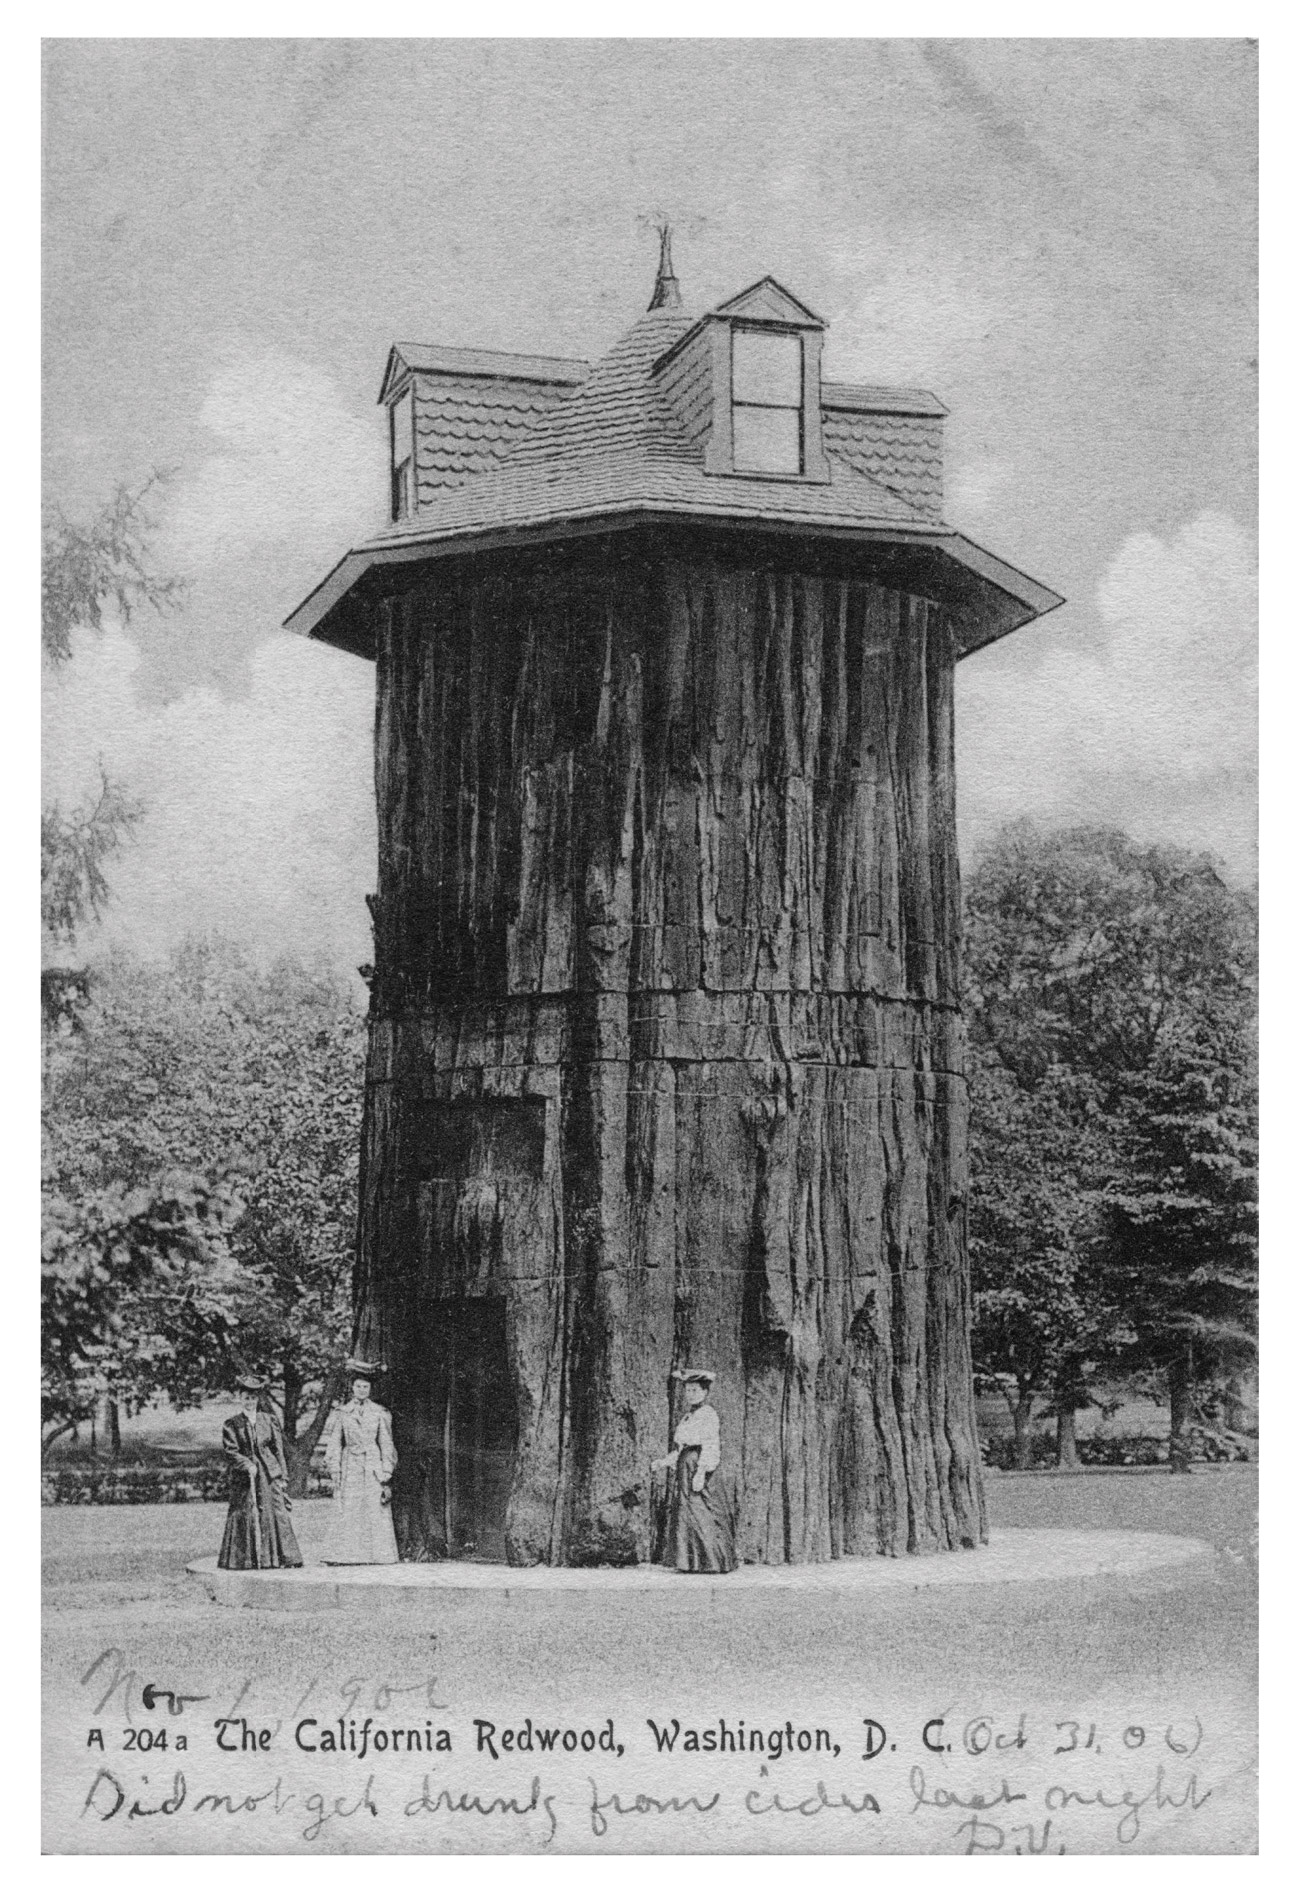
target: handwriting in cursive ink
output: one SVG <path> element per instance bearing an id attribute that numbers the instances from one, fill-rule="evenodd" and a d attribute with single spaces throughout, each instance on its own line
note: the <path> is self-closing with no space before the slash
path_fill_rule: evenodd
<path id="1" fill-rule="evenodd" d="M 356 1801 L 350 1806 L 345 1805 L 342 1795 L 335 1797 L 332 1807 L 327 1810 L 325 1796 L 318 1792 L 310 1794 L 305 1801 L 306 1808 L 314 1817 L 303 1830 L 302 1837 L 312 1843 L 319 1835 L 326 1823 L 333 1819 L 349 1819 L 366 1808 L 374 1818 L 378 1816 L 379 1810 L 371 1794 L 375 1776 L 371 1773 Z"/>
<path id="2" fill-rule="evenodd" d="M 381 1713 L 386 1711 L 396 1696 L 424 1693 L 426 1707 L 431 1710 L 443 1710 L 449 1705 L 436 1698 L 438 1676 L 430 1674 L 417 1683 L 397 1684 L 363 1675 L 351 1675 L 344 1680 L 339 1689 L 344 1701 L 344 1719 L 352 1715 L 366 1690 L 367 1683 L 374 1683 L 373 1699 L 366 1699 L 365 1706 Z"/>
<path id="3" fill-rule="evenodd" d="M 997 1792 L 960 1794 L 939 1785 L 928 1791 L 923 1769 L 914 1765 L 910 1772 L 909 1783 L 913 1796 L 913 1814 L 922 1806 L 939 1809 L 958 1808 L 969 1810 L 985 1811 L 997 1806 L 1028 1799 L 1027 1793 L 1012 1791 L 1004 1777 Z"/>
<path id="4" fill-rule="evenodd" d="M 804 1817 L 815 1817 L 827 1810 L 845 1810 L 857 1815 L 864 1813 L 880 1813 L 880 1807 L 874 1796 L 867 1792 L 859 1802 L 844 1794 L 828 1796 L 824 1783 L 818 1780 L 816 1793 L 801 1800 L 784 1801 L 777 1792 L 765 1805 L 761 1804 L 761 1789 L 750 1790 L 745 1799 L 746 1812 L 759 1816 L 774 1812 L 783 1815 L 798 1814 Z"/>
<path id="5" fill-rule="evenodd" d="M 80 1685 L 86 1687 L 105 1664 L 112 1664 L 108 1686 L 95 1705 L 94 1713 L 101 1713 L 119 1687 L 122 1691 L 122 1705 L 127 1721 L 131 1720 L 131 1684 L 140 1682 L 138 1671 L 126 1667 L 124 1654 L 119 1648 L 111 1647 L 106 1649 L 92 1662 L 79 1679 Z"/>
<path id="6" fill-rule="evenodd" d="M 127 1803 L 127 1790 L 113 1771 L 102 1766 L 98 1771 L 83 1804 L 81 1817 L 92 1811 L 103 1822 L 113 1820 Z M 127 1811 L 127 1819 L 176 1814 L 184 1804 L 186 1797 L 186 1783 L 184 1773 L 178 1771 L 173 1778 L 171 1792 L 156 1805 L 144 1806 L 137 1797 Z"/>
<path id="7" fill-rule="evenodd" d="M 956 1838 L 966 1837 L 967 1843 L 964 1849 L 966 1856 L 977 1854 L 1010 1852 L 1016 1855 L 1040 1855 L 1052 1850 L 1063 1855 L 1066 1849 L 1062 1843 L 1052 1848 L 1050 1818 L 1044 1822 L 1040 1838 L 1031 1822 L 1007 1830 L 973 1813 L 970 1818 L 956 1828 Z"/>
<path id="8" fill-rule="evenodd" d="M 1156 1811 L 1170 1807 L 1199 1809 L 1211 1795 L 1212 1788 L 1198 1793 L 1197 1777 L 1193 1772 L 1179 1794 L 1167 1787 L 1163 1763 L 1158 1767 L 1154 1783 L 1142 1794 L 1129 1789 L 1110 1795 L 1102 1789 L 1090 1793 L 1056 1784 L 1047 1789 L 1043 1802 L 1049 1810 L 1059 1811 L 1070 1805 L 1093 1806 L 1110 1811 L 1124 1810 L 1116 1825 L 1116 1836 L 1121 1844 L 1130 1844 L 1140 1833 L 1142 1811 L 1153 1802 Z"/>
<path id="9" fill-rule="evenodd" d="M 144 1686 L 142 1693 L 143 1705 L 146 1711 L 152 1712 L 162 1701 L 166 1701 L 169 1714 L 180 1715 L 187 1704 L 196 1704 L 210 1699 L 204 1695 L 188 1695 L 171 1691 L 153 1683 L 149 1683 Z"/>
<path id="10" fill-rule="evenodd" d="M 557 1829 L 557 1821 L 553 1807 L 553 1796 L 541 1793 L 540 1777 L 534 1775 L 528 1800 L 521 1802 L 515 1797 L 496 1796 L 486 1800 L 475 1794 L 462 1793 L 457 1796 L 449 1789 L 443 1788 L 433 1793 L 430 1775 L 425 1773 L 420 1794 L 408 1802 L 404 1810 L 406 1818 L 411 1818 L 423 1813 L 473 1813 L 483 1816 L 527 1816 L 542 1807 L 549 1821 L 549 1830 L 541 1844 L 549 1845 Z"/>
<path id="11" fill-rule="evenodd" d="M 638 1792 L 625 1803 L 616 1792 L 601 1801 L 596 1781 L 588 1776 L 591 1789 L 590 1819 L 593 1833 L 603 1837 L 610 1829 L 605 1815 L 611 1812 L 618 1816 L 652 1814 L 661 1815 L 694 1812 L 702 1814 L 711 1813 L 720 1802 L 720 1793 L 703 1802 L 697 1796 L 657 1798 Z"/>
<path id="12" fill-rule="evenodd" d="M 289 1807 L 298 1797 L 293 1793 L 281 1794 L 282 1778 L 278 1776 L 273 1786 L 257 1794 L 250 1792 L 240 1798 L 233 1794 L 208 1793 L 198 1798 L 193 1805 L 193 1813 L 223 1811 L 228 1815 L 243 1813 L 254 1813 L 267 1801 L 273 1801 L 272 1811 L 278 1815 Z"/>

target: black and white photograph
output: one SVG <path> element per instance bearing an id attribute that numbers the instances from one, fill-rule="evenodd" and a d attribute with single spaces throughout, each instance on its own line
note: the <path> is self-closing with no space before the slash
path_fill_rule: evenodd
<path id="1" fill-rule="evenodd" d="M 1242 38 L 542 38 L 46 38 L 41 55 L 41 1813 L 47 1855 L 1250 1855 L 1258 1850 L 1258 41 Z"/>

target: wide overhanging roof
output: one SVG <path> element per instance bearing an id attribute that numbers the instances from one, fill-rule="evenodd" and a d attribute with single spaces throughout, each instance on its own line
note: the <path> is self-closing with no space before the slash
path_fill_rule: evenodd
<path id="1" fill-rule="evenodd" d="M 761 521 L 720 512 L 704 520 L 697 512 L 645 505 L 525 529 L 493 530 L 444 536 L 436 533 L 389 535 L 348 552 L 285 622 L 285 628 L 367 658 L 374 658 L 373 611 L 386 573 L 396 578 L 398 569 L 476 552 L 495 551 L 650 526 L 752 531 Z M 960 533 L 944 528 L 799 526 L 768 524 L 772 535 L 895 553 L 912 566 L 925 590 L 947 594 L 957 620 L 957 654 L 962 657 L 1059 607 L 1063 598 Z"/>
<path id="2" fill-rule="evenodd" d="M 499 463 L 438 491 L 434 502 L 347 553 L 289 618 L 285 627 L 368 657 L 374 649 L 373 615 L 386 573 L 450 557 L 655 526 L 817 541 L 823 544 L 876 549 L 890 565 L 904 559 L 906 581 L 952 607 L 962 655 L 1043 615 L 1063 602 L 1061 597 L 946 525 L 939 516 L 829 449 L 829 479 L 753 478 L 705 471 L 701 446 L 687 434 L 665 393 L 657 370 L 695 326 L 676 306 L 653 306 L 589 372 L 572 362 L 570 389 L 547 411 L 535 416 Z M 845 403 L 902 414 L 942 415 L 942 405 L 920 390 L 897 390 L 885 409 L 884 390 L 848 390 L 830 382 L 821 390 L 823 411 Z"/>

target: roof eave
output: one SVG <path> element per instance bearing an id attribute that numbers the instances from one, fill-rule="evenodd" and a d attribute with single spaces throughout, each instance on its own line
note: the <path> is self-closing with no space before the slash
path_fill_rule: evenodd
<path id="1" fill-rule="evenodd" d="M 951 412 L 942 401 L 928 390 L 913 388 L 864 387 L 830 381 L 823 378 L 821 386 L 821 411 L 844 414 L 855 413 L 872 415 L 887 414 L 942 419 Z"/>
<path id="2" fill-rule="evenodd" d="M 404 375 L 409 376 L 412 370 L 396 344 L 390 347 L 376 404 L 381 405 L 385 404 L 393 387 Z"/>
<path id="3" fill-rule="evenodd" d="M 757 291 L 770 284 L 792 307 L 800 312 L 805 325 L 826 329 L 828 323 L 772 275 L 766 274 L 718 305 L 710 312 L 729 320 L 739 305 Z"/>
<path id="4" fill-rule="evenodd" d="M 1059 607 L 1065 599 L 950 528 L 894 523 L 875 525 L 836 524 L 813 520 L 781 520 L 643 504 L 509 528 L 484 528 L 439 535 L 412 535 L 401 540 L 363 546 L 348 553 L 284 622 L 284 629 L 372 659 L 374 639 L 361 620 L 359 589 L 374 571 L 402 564 L 428 562 L 462 553 L 539 545 L 550 541 L 632 529 L 641 525 L 691 525 L 711 530 L 744 530 L 772 535 L 927 550 L 952 563 L 965 576 L 963 590 L 973 578 L 983 591 L 952 608 L 957 628 L 957 657 L 965 656 Z"/>
<path id="5" fill-rule="evenodd" d="M 948 556 L 986 586 L 994 589 L 1005 602 L 997 612 L 981 612 L 978 620 L 958 624 L 958 657 L 965 657 L 1061 607 L 1066 599 L 957 531 L 950 532 L 943 546 Z"/>

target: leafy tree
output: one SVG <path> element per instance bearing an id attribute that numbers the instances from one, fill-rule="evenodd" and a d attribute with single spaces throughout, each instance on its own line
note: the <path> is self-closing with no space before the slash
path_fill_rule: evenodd
<path id="1" fill-rule="evenodd" d="M 106 611 L 115 611 L 124 623 L 143 605 L 162 613 L 179 607 L 187 591 L 183 580 L 155 572 L 152 561 L 152 541 L 158 525 L 150 501 L 168 481 L 169 474 L 156 470 L 136 489 L 119 482 L 111 499 L 86 526 L 75 524 L 58 509 L 45 523 L 42 534 L 42 651 L 56 669 L 71 659 L 73 632 L 79 628 L 101 631 Z"/>
<path id="2" fill-rule="evenodd" d="M 1235 1007 L 1252 982 L 1253 954 L 1248 899 L 1226 887 L 1212 858 L 1165 845 L 1141 847 L 1120 830 L 1080 827 L 1043 833 L 1027 820 L 1004 827 L 977 865 L 966 899 L 967 1010 L 974 1030 L 1031 1086 L 1053 1063 L 1093 1075 L 1112 1102 L 1121 1095 L 1131 1074 L 1146 1070 L 1182 1016 L 1226 1001 Z"/>
<path id="3" fill-rule="evenodd" d="M 1139 1356 L 1166 1374 L 1175 1450 L 1194 1416 L 1196 1387 L 1229 1374 L 1252 1357 L 1257 1327 L 1257 1082 L 1248 1023 L 1228 1012 L 1189 1017 L 1133 1082 L 1121 1113 L 1126 1162 L 1108 1195 L 1113 1253 L 1111 1273 L 1135 1327 Z"/>
<path id="4" fill-rule="evenodd" d="M 71 660 L 75 629 L 101 630 L 106 612 L 115 611 L 124 623 L 144 604 L 161 613 L 179 607 L 186 593 L 183 580 L 153 570 L 151 547 L 157 523 L 149 502 L 168 476 L 157 471 L 135 490 L 123 484 L 88 525 L 76 525 L 59 512 L 46 522 L 42 538 L 42 653 L 55 672 Z M 100 918 L 110 893 L 104 867 L 140 823 L 144 806 L 105 774 L 101 763 L 99 794 L 69 810 L 56 801 L 43 807 L 41 827 L 42 919 L 47 961 L 66 954 L 87 924 Z M 46 1027 L 75 1026 L 88 991 L 84 970 L 62 963 L 45 963 L 42 970 L 42 1008 Z"/>
<path id="5" fill-rule="evenodd" d="M 363 1016 L 335 981 L 287 964 L 262 973 L 219 942 L 190 942 L 164 967 L 142 965 L 119 953 L 99 966 L 82 1033 L 59 1044 L 51 1069 L 46 1108 L 52 1183 L 64 1196 L 80 1200 L 106 1189 L 157 1189 L 171 1167 L 236 1177 L 242 1207 L 228 1237 L 233 1273 L 214 1276 L 206 1323 L 191 1319 L 172 1348 L 151 1349 L 142 1361 L 117 1363 L 115 1383 L 132 1402 L 157 1392 L 184 1406 L 230 1383 L 235 1361 L 268 1371 L 282 1392 L 286 1436 L 299 1489 L 337 1390 L 336 1371 L 348 1339 L 365 1028 Z M 124 1303 L 124 1333 L 150 1327 L 155 1305 L 143 1283 L 139 1303 Z"/>
<path id="6" fill-rule="evenodd" d="M 45 1190 L 45 1338 L 43 1410 L 52 1427 L 48 1443 L 89 1415 L 85 1400 L 105 1397 L 114 1438 L 118 1412 L 108 1389 L 120 1381 L 122 1358 L 110 1339 L 120 1329 L 123 1298 L 151 1292 L 160 1305 L 174 1292 L 178 1268 L 199 1269 L 222 1196 L 219 1180 L 195 1175 L 162 1181 L 154 1198 L 95 1190 L 70 1197 L 55 1184 Z M 71 660 L 75 629 L 101 630 L 109 610 L 126 622 L 142 604 L 164 612 L 183 601 L 184 583 L 154 571 L 150 545 L 156 525 L 149 499 L 166 477 L 157 472 L 135 490 L 123 484 L 88 525 L 75 524 L 58 510 L 45 522 L 42 537 L 41 647 L 44 659 L 56 673 Z M 66 962 L 86 926 L 100 918 L 110 893 L 105 868 L 142 819 L 143 807 L 121 784 L 111 781 L 101 766 L 98 794 L 69 810 L 55 800 L 43 806 L 41 825 L 42 1010 L 47 1054 L 62 1030 L 77 1030 L 91 995 L 87 968 Z M 169 1310 L 187 1332 L 193 1298 Z M 86 1323 L 103 1322 L 97 1335 Z"/>
<path id="7" fill-rule="evenodd" d="M 144 807 L 109 778 L 100 765 L 100 792 L 96 800 L 66 813 L 57 799 L 43 807 L 41 819 L 41 919 L 47 941 L 56 948 L 70 948 L 87 922 L 98 921 L 110 895 L 104 867 L 140 821 Z M 49 1027 L 65 1022 L 75 1027 L 88 994 L 87 974 L 80 968 L 47 965 L 42 968 L 42 1011 Z"/>
<path id="8" fill-rule="evenodd" d="M 1054 1300 L 1067 1324 L 1088 1309 L 1125 1344 L 1127 1363 L 1169 1373 L 1174 1441 L 1186 1427 L 1190 1381 L 1251 1341 L 1251 1283 L 1256 1267 L 1253 1200 L 1256 1122 L 1252 1037 L 1256 927 L 1252 897 L 1227 887 L 1210 857 L 1163 845 L 1143 847 L 1115 830 L 1085 827 L 1045 833 L 1024 821 L 1002 830 L 978 864 L 967 889 L 966 1002 L 975 1059 L 973 1146 L 986 1175 L 973 1202 L 975 1224 L 983 1217 L 979 1323 L 997 1335 L 1002 1361 L 1040 1351 Z M 1053 1387 L 1065 1455 L 1072 1435 L 1072 1399 L 1083 1403 L 1097 1336 L 1095 1320 Z M 1058 1240 L 1060 1203 L 1070 1197 L 1103 1211 L 1099 1241 Z M 1092 1103 L 1061 1141 L 1056 1118 L 1060 1074 Z M 1082 1306 L 1069 1314 L 1063 1285 L 1085 1283 Z M 1014 1289 L 1028 1258 L 1048 1276 Z M 994 1078 L 998 1068 L 1016 1080 L 1020 1101 Z M 1042 1236 L 1036 1247 L 1015 1237 L 1036 1223 Z"/>
<path id="9" fill-rule="evenodd" d="M 1033 1410 L 1043 1398 L 1055 1403 L 1060 1462 L 1074 1461 L 1073 1425 L 1076 1406 L 1088 1403 L 1087 1380 L 1096 1367 L 1113 1360 L 1121 1342 L 1131 1337 L 1107 1288 L 1100 1250 L 1102 1219 L 1100 1194 L 1107 1176 L 1110 1136 L 1092 1083 L 1052 1065 L 1032 1089 L 1020 1081 L 991 1048 L 975 1040 L 970 1053 L 971 1111 L 970 1243 L 975 1312 L 972 1341 L 977 1386 L 1004 1394 L 1013 1422 L 1017 1465 L 1027 1468 Z"/>
<path id="10" fill-rule="evenodd" d="M 111 1186 L 73 1197 L 54 1187 L 46 1190 L 42 1245 L 42 1450 L 89 1418 L 102 1399 L 146 1398 L 162 1363 L 205 1344 L 216 1327 L 227 1322 L 235 1272 L 227 1239 L 240 1207 L 228 1181 L 202 1182 L 179 1175 L 162 1179 L 151 1191 Z"/>

